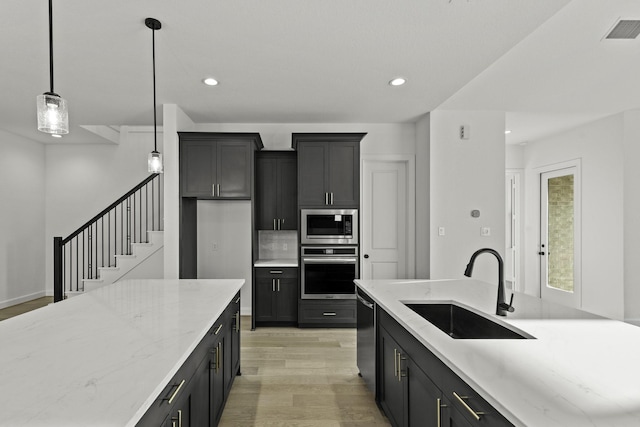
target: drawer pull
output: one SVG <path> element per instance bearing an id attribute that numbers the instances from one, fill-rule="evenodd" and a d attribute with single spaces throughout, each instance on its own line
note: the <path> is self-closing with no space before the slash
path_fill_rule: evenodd
<path id="1" fill-rule="evenodd" d="M 335 316 L 337 315 L 336 312 L 323 312 L 323 316 Z"/>
<path id="2" fill-rule="evenodd" d="M 283 271 L 281 270 L 270 270 L 270 274 L 283 274 Z"/>
<path id="3" fill-rule="evenodd" d="M 184 384 L 186 380 L 183 379 L 169 398 L 163 398 L 163 400 L 167 400 L 168 402 L 168 404 L 172 404 L 173 401 L 178 394 Z"/>
<path id="4" fill-rule="evenodd" d="M 468 399 L 468 396 L 462 396 L 458 395 L 454 390 L 453 394 L 454 396 L 463 406 L 478 422 L 481 418 L 480 416 L 486 414 L 483 412 L 475 411 L 468 405 L 464 399 Z"/>
<path id="5" fill-rule="evenodd" d="M 238 298 L 233 302 L 236 304 L 238 304 L 240 301 L 241 297 L 239 295 Z"/>
<path id="6" fill-rule="evenodd" d="M 214 335 L 217 335 L 219 333 L 223 326 L 223 324 L 220 324 L 216 330 L 215 329 Z"/>

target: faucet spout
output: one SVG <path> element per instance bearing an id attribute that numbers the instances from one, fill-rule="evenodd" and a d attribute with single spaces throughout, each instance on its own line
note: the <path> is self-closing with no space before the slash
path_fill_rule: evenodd
<path id="1" fill-rule="evenodd" d="M 468 264 L 467 264 L 464 275 L 468 277 L 471 277 L 475 261 L 478 256 L 483 253 L 489 253 L 495 256 L 498 262 L 498 290 L 496 308 L 496 314 L 505 317 L 507 312 L 514 312 L 514 307 L 512 306 L 513 298 L 513 293 L 511 296 L 510 302 L 507 304 L 505 300 L 504 289 L 504 263 L 502 258 L 498 252 L 490 248 L 482 248 L 473 253 Z"/>

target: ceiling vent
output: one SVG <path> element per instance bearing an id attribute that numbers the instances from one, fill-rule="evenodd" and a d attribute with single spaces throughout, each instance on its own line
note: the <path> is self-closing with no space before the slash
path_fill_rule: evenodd
<path id="1" fill-rule="evenodd" d="M 640 33 L 640 20 L 620 20 L 613 28 L 610 32 L 606 37 L 606 39 L 635 39 Z"/>

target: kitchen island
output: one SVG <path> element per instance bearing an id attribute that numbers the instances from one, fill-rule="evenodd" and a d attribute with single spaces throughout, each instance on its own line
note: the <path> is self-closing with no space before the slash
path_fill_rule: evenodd
<path id="1" fill-rule="evenodd" d="M 517 426 L 640 426 L 640 328 L 632 325 L 543 301 L 517 292 L 514 299 L 515 312 L 503 317 L 495 315 L 497 286 L 473 279 L 435 281 L 423 280 L 356 280 L 357 286 L 370 296 L 376 304 L 444 365 L 475 391 L 510 423 Z M 509 327 L 518 329 L 535 339 L 454 339 L 404 305 L 403 302 L 452 302 L 486 314 L 493 320 Z M 399 380 L 407 374 L 402 371 Z"/>
<path id="2" fill-rule="evenodd" d="M 147 412 L 165 393 L 172 379 L 199 346 L 231 304 L 239 304 L 238 292 L 244 283 L 243 279 L 224 280 L 134 280 L 119 282 L 49 306 L 0 322 L 0 399 L 3 408 L 0 426 L 132 426 L 137 424 Z M 177 389 L 171 389 L 172 394 L 178 394 Z"/>

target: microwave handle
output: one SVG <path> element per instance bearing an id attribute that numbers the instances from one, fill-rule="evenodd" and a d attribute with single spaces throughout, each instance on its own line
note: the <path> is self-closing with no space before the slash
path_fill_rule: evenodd
<path id="1" fill-rule="evenodd" d="M 323 263 L 348 264 L 352 264 L 357 262 L 357 258 L 327 258 L 321 257 L 323 258 L 303 258 L 303 262 L 308 264 L 317 263 Z"/>

